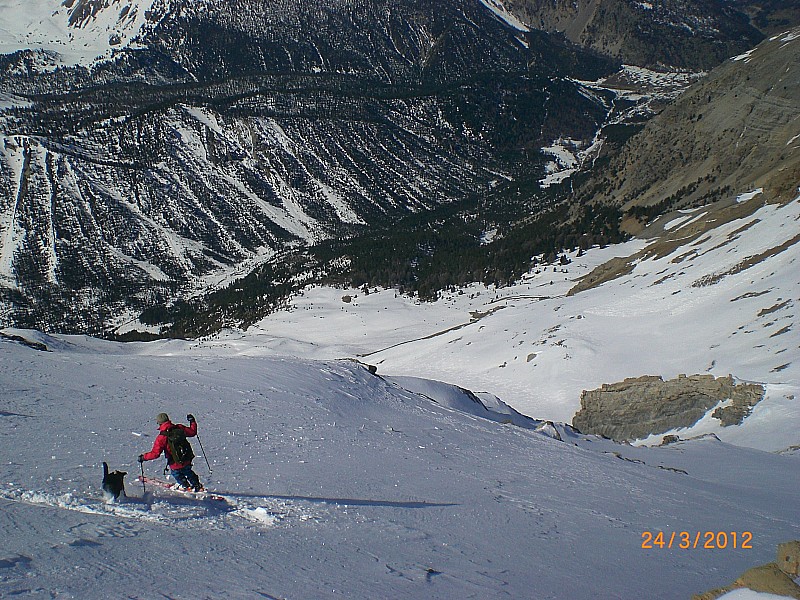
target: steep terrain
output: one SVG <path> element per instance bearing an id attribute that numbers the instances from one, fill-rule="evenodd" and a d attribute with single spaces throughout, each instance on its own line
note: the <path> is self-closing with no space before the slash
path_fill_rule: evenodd
<path id="1" fill-rule="evenodd" d="M 795 326 L 800 282 L 800 197 L 786 204 L 765 204 L 760 191 L 737 198 L 738 216 L 726 215 L 711 207 L 669 213 L 652 224 L 670 235 L 671 244 L 658 237 L 568 254 L 569 263 L 538 266 L 514 285 L 503 287 L 476 285 L 444 294 L 440 302 L 420 304 L 391 290 L 310 289 L 245 332 L 233 331 L 199 341 L 199 345 L 257 355 L 288 355 L 318 358 L 354 357 L 377 366 L 379 375 L 411 375 L 455 383 L 477 391 L 489 391 L 520 412 L 541 419 L 569 422 L 580 408 L 581 391 L 647 375 L 669 380 L 683 375 L 710 375 L 763 386 L 766 392 L 739 425 L 726 419 L 734 398 L 718 401 L 695 412 L 692 425 L 661 433 L 688 437 L 711 432 L 727 442 L 778 452 L 800 444 L 800 330 Z M 644 406 L 635 418 L 645 422 L 660 409 Z M 593 282 L 575 293 L 577 283 L 589 279 Z M 597 280 L 597 274 L 612 271 L 612 276 Z M 664 435 L 658 434 L 650 442 L 660 443 Z"/>
<path id="2" fill-rule="evenodd" d="M 327 278 L 326 283 L 406 288 L 427 299 L 474 281 L 502 286 L 519 282 L 530 271 L 566 265 L 563 252 L 622 241 L 624 231 L 651 242 L 645 251 L 602 265 L 569 287 L 572 295 L 630 273 L 640 260 L 670 258 L 679 264 L 698 254 L 692 244 L 704 242 L 712 231 L 734 221 L 744 226 L 763 202 L 782 204 L 794 202 L 800 182 L 800 75 L 799 71 L 800 38 L 796 29 L 773 36 L 749 52 L 729 60 L 664 107 L 649 105 L 654 115 L 643 126 L 634 124 L 644 102 L 625 110 L 627 96 L 635 94 L 636 77 L 658 82 L 651 72 L 628 68 L 612 77 L 584 84 L 587 90 L 614 90 L 615 100 L 601 139 L 584 153 L 571 154 L 566 142 L 547 149 L 574 174 L 560 190 L 567 188 L 569 202 L 553 205 L 533 218 L 518 212 L 516 221 L 492 226 L 495 208 L 514 203 L 501 191 L 492 190 L 472 205 L 452 214 L 422 214 L 414 226 L 375 229 L 375 238 L 333 245 L 333 251 L 317 253 L 324 265 L 345 265 L 340 278 Z M 779 255 L 795 246 L 800 232 L 784 223 L 780 241 L 732 264 L 699 274 L 690 285 L 711 285 L 729 273 L 745 271 L 774 254 Z M 209 333 L 213 328 L 194 328 L 191 319 L 199 310 L 213 324 L 221 305 L 215 299 L 210 309 L 197 303 L 184 310 L 184 315 L 164 313 L 148 325 L 168 324 L 173 319 L 182 323 L 176 333 Z M 251 308 L 263 288 L 242 280 L 236 287 L 243 297 L 227 296 Z M 536 193 L 518 183 L 507 187 L 519 197 Z M 676 210 L 698 209 L 697 218 L 683 217 Z M 577 172 L 578 157 L 592 167 L 590 172 Z M 249 325 L 260 317 L 251 309 L 247 318 L 237 321 Z M 594 381 L 595 387 L 618 380 Z M 666 214 L 669 218 L 653 223 L 656 217 Z M 682 227 L 669 226 L 677 218 Z"/>
<path id="3" fill-rule="evenodd" d="M 251 261 L 255 265 L 292 248 L 360 231 L 367 227 L 468 197 L 508 179 L 542 177 L 545 160 L 537 150 L 563 137 L 588 145 L 608 115 L 610 93 L 587 91 L 582 83 L 616 71 L 615 64 L 538 33 L 524 33 L 499 20 L 479 2 L 441 0 L 432 3 L 380 2 L 355 8 L 332 1 L 324 6 L 257 2 L 155 3 L 139 39 L 98 64 L 54 70 L 31 67 L 26 52 L 8 57 L 3 68 L 0 155 L 0 274 L 4 287 L 5 321 L 48 329 L 100 331 L 110 314 L 166 303 L 208 284 L 203 275 L 218 277 Z M 529 210 L 537 211 L 538 199 L 528 199 Z"/>
<path id="4" fill-rule="evenodd" d="M 800 31 L 796 29 L 774 36 L 751 51 L 731 59 L 693 86 L 628 141 L 622 152 L 604 165 L 578 193 L 580 198 L 606 201 L 621 206 L 645 222 L 648 215 L 661 213 L 668 209 L 709 204 L 725 196 L 730 197 L 761 188 L 767 201 L 785 202 L 795 198 L 800 174 Z"/>
<path id="5" fill-rule="evenodd" d="M 79 337 L 48 336 L 16 330 L 15 335 L 50 349 L 46 352 L 0 338 L 0 536 L 0 596 L 18 598 L 64 597 L 353 599 L 374 598 L 526 598 L 587 600 L 599 598 L 682 598 L 731 583 L 742 571 L 774 559 L 776 544 L 800 537 L 794 501 L 800 466 L 796 456 L 784 456 L 733 446 L 709 438 L 658 448 L 636 448 L 577 433 L 559 423 L 536 429 L 488 419 L 462 407 L 478 406 L 468 392 L 434 382 L 380 379 L 352 361 L 312 361 L 250 356 L 179 341 L 120 345 Z M 153 445 L 156 414 L 165 411 L 178 422 L 190 411 L 197 416 L 200 438 L 190 438 L 199 456 L 194 466 L 204 482 L 223 495 L 223 501 L 188 498 L 136 483 L 136 456 Z M 126 502 L 106 505 L 101 495 L 102 460 L 127 473 Z M 147 475 L 161 474 L 162 460 L 143 464 Z"/>
<path id="6" fill-rule="evenodd" d="M 50 66 L 76 64 L 87 64 L 102 56 L 108 57 L 113 49 L 124 47 L 139 35 L 143 28 L 153 21 L 157 15 L 150 11 L 158 0 L 4 0 L 0 12 L 0 54 L 10 54 L 22 49 L 37 51 L 49 57 Z"/>
<path id="7" fill-rule="evenodd" d="M 555 185 L 580 167 L 592 164 L 601 145 L 610 153 L 636 129 L 624 125 L 648 118 L 692 78 L 619 67 L 618 61 L 706 68 L 761 39 L 739 4 L 628 6 L 635 20 L 617 18 L 599 3 L 588 8 L 617 23 L 616 40 L 642 30 L 653 39 L 646 58 L 596 47 L 581 37 L 548 33 L 559 27 L 525 22 L 519 5 L 486 0 L 383 0 L 377 3 L 148 0 L 141 2 L 71 0 L 28 3 L 8 0 L 0 25 L 0 104 L 0 322 L 51 330 L 101 332 L 118 315 L 147 310 L 155 323 L 184 299 L 248 274 L 274 287 L 250 293 L 254 319 L 279 303 L 283 289 L 307 278 L 339 273 L 342 279 L 404 284 L 394 265 L 346 265 L 363 239 L 372 244 L 387 231 L 420 240 L 401 260 L 429 271 L 411 274 L 414 290 L 433 298 L 443 287 L 478 280 L 512 281 L 528 268 L 528 255 L 555 252 L 580 238 L 603 243 L 620 239 L 615 212 L 583 214 L 577 227 L 562 212 L 550 210 L 566 190 Z M 436 277 L 439 248 L 470 245 L 468 265 L 443 267 L 449 275 Z M 753 23 L 778 16 L 768 5 L 750 11 Z M 334 244 L 306 254 L 301 250 L 330 239 Z M 545 211 L 548 216 L 532 231 L 524 228 Z M 178 333 L 196 334 L 203 329 L 186 323 Z M 422 234 L 435 221 L 435 241 Z M 536 13 L 549 20 L 549 8 L 543 4 Z M 540 231 L 554 231 L 553 239 L 543 239 Z"/>
<path id="8" fill-rule="evenodd" d="M 71 331 L 160 332 L 172 320 L 214 332 L 199 339 L 126 344 L 18 329 L 0 329 L 0 597 L 539 598 L 683 598 L 728 584 L 746 570 L 774 560 L 776 544 L 800 538 L 796 509 L 800 448 L 800 330 L 796 327 L 800 280 L 800 174 L 797 167 L 798 32 L 782 32 L 712 73 L 642 128 L 692 77 L 624 68 L 537 31 L 512 4 L 493 0 L 446 2 L 156 1 L 137 39 L 131 32 L 101 62 L 71 66 L 45 46 L 0 58 L 0 321 Z M 632 378 L 642 383 L 689 379 L 717 389 L 648 439 L 650 406 L 624 415 L 634 446 L 580 433 L 570 426 L 583 392 Z M 165 410 L 178 422 L 191 411 L 201 424 L 194 469 L 223 500 L 189 498 L 138 484 L 136 456 L 153 445 L 155 415 Z M 93 23 L 117 23 L 122 7 L 113 0 L 65 0 L 57 18 L 109 45 Z M 398 274 L 430 278 L 432 302 L 367 283 Z M 128 473 L 126 502 L 106 504 L 99 488 L 103 461 Z M 782 19 L 779 3 L 737 1 L 724 4 L 742 10 L 754 25 Z M 676 58 L 715 49 L 690 34 L 663 46 Z M 251 328 L 216 330 L 239 322 L 226 309 L 234 305 L 248 311 Z M 330 280 L 334 266 L 350 285 L 302 287 L 305 281 Z M 593 23 L 584 12 L 568 29 L 578 42 Z M 698 26 L 688 10 L 660 32 Z M 644 16 L 679 6 L 666 2 L 638 3 Z M 617 245 L 622 215 L 625 228 L 639 236 Z M 753 31 L 742 24 L 743 38 L 720 34 L 733 48 Z M 600 410 L 591 417 L 600 431 L 611 420 Z M 147 475 L 162 474 L 161 460 L 142 466 Z M 640 98 L 641 80 L 661 92 Z M 197 304 L 172 303 L 198 291 Z M 732 387 L 755 392 L 739 402 Z M 546 3 L 599 8 L 597 3 Z M 578 173 L 582 160 L 598 171 Z"/>
<path id="9" fill-rule="evenodd" d="M 708 70 L 729 57 L 747 50 L 763 39 L 765 30 L 771 32 L 776 23 L 783 23 L 783 29 L 798 24 L 799 13 L 794 3 L 728 2 L 724 0 L 662 0 L 651 2 L 635 0 L 579 0 L 572 2 L 554 2 L 550 0 L 505 0 L 504 5 L 529 27 L 563 34 L 567 39 L 604 54 L 613 56 L 628 64 L 657 68 L 678 67 L 693 70 Z"/>

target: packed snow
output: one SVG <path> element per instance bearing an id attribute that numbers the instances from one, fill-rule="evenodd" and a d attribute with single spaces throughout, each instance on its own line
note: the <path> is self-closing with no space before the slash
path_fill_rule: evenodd
<path id="1" fill-rule="evenodd" d="M 800 536 L 794 508 L 800 465 L 796 457 L 731 446 L 710 437 L 659 448 L 632 447 L 577 433 L 564 425 L 528 421 L 498 400 L 439 383 L 401 377 L 380 378 L 354 360 L 320 361 L 222 351 L 185 340 L 126 345 L 8 329 L 0 339 L 0 508 L 0 596 L 79 598 L 529 598 L 681 598 L 729 583 L 745 569 L 773 560 L 776 544 Z M 200 424 L 194 466 L 206 486 L 222 496 L 222 500 L 194 498 L 138 483 L 137 455 L 151 448 L 156 432 L 155 416 L 164 410 L 179 423 L 192 411 Z M 708 531 L 726 533 L 726 548 L 651 546 L 646 536 L 679 539 Z M 106 504 L 100 489 L 103 462 L 128 473 L 124 500 Z M 143 464 L 147 476 L 161 476 L 162 460 Z"/>

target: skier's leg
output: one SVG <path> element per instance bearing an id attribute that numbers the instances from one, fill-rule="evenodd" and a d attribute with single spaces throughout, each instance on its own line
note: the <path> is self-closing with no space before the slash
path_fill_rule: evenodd
<path id="1" fill-rule="evenodd" d="M 187 474 L 187 478 L 191 486 L 197 491 L 204 489 L 201 483 L 197 474 L 189 467 Z"/>
<path id="2" fill-rule="evenodd" d="M 174 470 L 171 469 L 171 473 L 178 485 L 184 488 L 191 487 L 189 481 L 185 472 L 185 468 Z"/>

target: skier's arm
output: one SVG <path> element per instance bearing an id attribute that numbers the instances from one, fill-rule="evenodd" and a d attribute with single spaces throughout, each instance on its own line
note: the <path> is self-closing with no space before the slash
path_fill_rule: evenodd
<path id="1" fill-rule="evenodd" d="M 188 426 L 181 425 L 187 437 L 192 437 L 197 435 L 197 424 L 196 420 L 191 420 L 190 425 Z"/>
<path id="2" fill-rule="evenodd" d="M 145 461 L 153 460 L 157 458 L 161 455 L 164 450 L 166 446 L 166 436 L 160 434 L 157 435 L 155 440 L 151 451 L 142 455 Z"/>

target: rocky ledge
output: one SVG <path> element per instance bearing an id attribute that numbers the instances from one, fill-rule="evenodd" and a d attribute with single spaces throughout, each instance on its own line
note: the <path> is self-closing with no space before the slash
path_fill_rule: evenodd
<path id="1" fill-rule="evenodd" d="M 723 401 L 731 401 L 713 411 L 712 417 L 719 419 L 724 427 L 739 424 L 751 413 L 752 409 L 764 396 L 765 390 L 762 385 L 747 383 L 736 384 L 732 376 L 716 378 L 712 375 L 679 375 L 678 378 L 665 381 L 659 376 L 647 376 L 626 379 L 622 382 L 604 385 L 599 389 L 583 391 L 581 395 L 581 408 L 573 418 L 572 425 L 583 433 L 599 434 L 620 441 L 639 439 L 655 434 L 663 433 L 676 428 L 692 426 L 711 409 Z"/>

